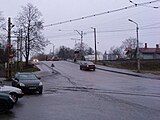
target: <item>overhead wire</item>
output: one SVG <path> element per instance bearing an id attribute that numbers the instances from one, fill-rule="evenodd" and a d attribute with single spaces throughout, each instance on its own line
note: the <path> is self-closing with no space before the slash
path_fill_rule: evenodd
<path id="1" fill-rule="evenodd" d="M 97 33 L 106 33 L 115 32 L 119 32 L 132 31 L 136 29 L 117 29 L 115 30 L 111 30 L 101 31 L 97 31 Z M 160 26 L 156 26 L 158 27 L 151 27 L 139 28 L 139 30 L 143 30 L 152 29 L 159 29 L 160 27 Z M 93 33 L 93 31 L 89 31 L 84 33 L 87 33 L 85 34 Z"/>
<path id="2" fill-rule="evenodd" d="M 115 30 L 111 30 L 101 31 L 97 31 L 97 33 L 113 33 L 124 32 L 129 31 L 133 31 L 136 29 L 119 29 Z M 47 38 L 54 38 L 67 37 L 76 36 L 76 34 L 72 33 L 66 33 L 68 34 L 64 34 L 52 36 L 47 36 Z M 160 29 L 160 26 L 156 26 L 158 27 L 149 27 L 143 28 L 139 28 L 140 32 L 142 30 L 157 29 Z M 88 31 L 84 33 L 89 34 L 93 33 L 93 31 L 92 31 Z"/>
<path id="3" fill-rule="evenodd" d="M 158 25 L 160 24 L 160 22 L 156 22 L 158 23 L 155 23 L 143 26 L 141 27 L 144 28 L 149 26 L 153 26 Z"/>
<path id="4" fill-rule="evenodd" d="M 153 1 L 141 3 L 128 6 L 117 9 L 104 12 L 95 14 L 82 17 L 69 20 L 64 21 L 51 24 L 46 25 L 43 27 L 49 27 L 62 24 L 71 22 L 85 19 L 94 17 L 99 16 L 106 14 L 112 13 L 124 10 L 136 7 L 141 6 L 143 6 L 154 3 L 159 2 L 160 0 L 153 0 Z M 158 8 L 157 6 L 156 8 Z"/>

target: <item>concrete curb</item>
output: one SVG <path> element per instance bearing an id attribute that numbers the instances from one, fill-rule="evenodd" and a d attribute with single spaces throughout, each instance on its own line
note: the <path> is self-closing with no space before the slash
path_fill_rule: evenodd
<path id="1" fill-rule="evenodd" d="M 136 74 L 132 73 L 122 72 L 113 70 L 109 70 L 97 67 L 96 69 L 105 71 L 117 73 L 122 74 L 128 75 L 132 76 L 145 78 L 152 79 L 160 80 L 160 77 L 155 77 L 157 76 L 153 77 L 155 76 L 146 76 L 142 74 L 140 74 L 136 73 L 138 74 L 134 73 Z"/>
<path id="2" fill-rule="evenodd" d="M 132 72 L 134 73 L 130 72 L 123 72 L 125 71 L 122 72 L 118 70 L 111 70 L 98 67 L 96 67 L 96 69 L 105 71 L 112 72 L 120 74 L 128 75 L 138 77 L 150 79 L 160 80 L 160 76 L 155 76 L 157 75 L 153 76 L 155 75 L 151 76 L 145 75 L 141 73 L 138 73 L 134 72 L 136 73 Z M 69 62 L 76 63 L 74 64 L 79 64 L 80 61 L 75 62 L 71 61 L 67 61 Z M 111 67 L 111 69 L 112 69 L 112 68 Z M 116 69 L 116 68 L 115 67 L 115 69 Z"/>

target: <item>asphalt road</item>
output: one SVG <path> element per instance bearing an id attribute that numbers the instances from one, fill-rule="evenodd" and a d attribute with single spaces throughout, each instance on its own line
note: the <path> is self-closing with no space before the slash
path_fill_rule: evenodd
<path id="1" fill-rule="evenodd" d="M 9 112 L 5 114 L 0 115 L 0 120 L 31 120 L 35 119 L 40 120 L 159 120 L 160 118 L 160 80 L 142 78 L 131 76 L 108 72 L 99 70 L 93 71 L 83 71 L 79 70 L 79 66 L 73 63 L 62 61 L 56 61 L 52 62 L 48 61 L 43 64 L 38 64 L 42 71 L 35 73 L 42 78 L 41 79 L 44 85 L 43 95 L 34 94 L 32 95 L 26 95 L 15 105 L 14 109 Z M 53 69 L 50 67 L 53 62 L 55 66 Z"/>

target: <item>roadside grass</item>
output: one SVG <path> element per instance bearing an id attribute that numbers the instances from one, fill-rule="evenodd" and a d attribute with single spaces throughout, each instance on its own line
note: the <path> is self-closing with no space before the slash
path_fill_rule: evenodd
<path id="1" fill-rule="evenodd" d="M 135 71 L 137 70 L 137 61 L 135 60 L 111 60 L 109 61 L 98 61 L 97 64 L 103 65 L 109 67 L 124 69 L 127 69 Z M 141 59 L 140 64 L 141 73 L 150 73 L 158 75 L 160 75 L 160 60 L 142 60 Z"/>
<path id="2" fill-rule="evenodd" d="M 25 63 L 22 63 L 21 66 L 16 63 L 14 64 L 13 65 L 13 73 L 15 74 L 17 72 L 33 72 L 40 71 L 40 70 L 35 64 L 29 63 L 26 67 Z"/>
<path id="3" fill-rule="evenodd" d="M 26 67 L 25 63 L 22 63 L 21 65 L 15 62 L 16 63 L 12 64 L 12 76 L 14 76 L 16 72 L 33 72 L 40 71 L 40 69 L 35 65 L 31 63 L 29 63 Z M 0 77 L 6 77 L 7 71 L 7 69 L 5 69 L 4 64 L 0 64 Z"/>

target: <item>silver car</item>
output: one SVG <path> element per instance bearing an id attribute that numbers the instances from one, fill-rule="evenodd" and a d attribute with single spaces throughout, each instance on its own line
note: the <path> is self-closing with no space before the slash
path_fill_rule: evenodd
<path id="1" fill-rule="evenodd" d="M 9 86 L 4 85 L 1 81 L 0 83 L 0 93 L 6 93 L 11 95 L 15 102 L 15 104 L 18 100 L 18 98 L 22 98 L 24 95 L 24 94 L 21 89 L 15 87 Z"/>

